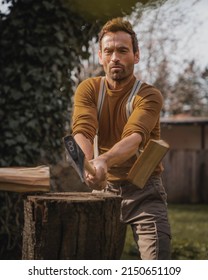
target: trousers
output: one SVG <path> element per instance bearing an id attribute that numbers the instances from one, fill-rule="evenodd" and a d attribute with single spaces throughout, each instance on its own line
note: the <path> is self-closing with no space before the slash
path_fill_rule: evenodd
<path id="1" fill-rule="evenodd" d="M 136 186 L 126 181 L 124 182 L 108 182 L 104 191 L 113 194 L 118 195 L 122 197 L 120 219 L 122 224 L 130 224 L 133 234 L 134 239 L 137 245 L 139 258 L 143 260 L 167 260 L 171 259 L 171 235 L 170 224 L 168 219 L 167 200 L 167 195 L 162 182 L 161 175 L 151 176 L 143 189 L 140 189 Z"/>

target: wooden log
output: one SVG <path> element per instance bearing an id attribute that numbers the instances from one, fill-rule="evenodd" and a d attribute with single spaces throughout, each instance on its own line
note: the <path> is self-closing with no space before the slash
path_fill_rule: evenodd
<path id="1" fill-rule="evenodd" d="M 50 189 L 50 171 L 48 166 L 38 166 L 36 167 L 4 167 L 0 168 L 0 191 L 25 192 L 48 192 Z"/>
<path id="2" fill-rule="evenodd" d="M 169 144 L 167 143 L 163 140 L 153 140 L 151 139 L 138 157 L 132 168 L 130 170 L 127 179 L 132 183 L 137 186 L 137 187 L 142 188 L 144 187 L 147 181 L 155 169 L 161 161 L 169 149 Z"/>
<path id="3" fill-rule="evenodd" d="M 87 259 L 119 259 L 122 252 L 121 244 L 120 217 L 120 210 L 121 198 L 117 196 L 107 194 L 87 193 L 48 193 L 44 195 L 36 195 L 28 196 L 24 203 L 24 217 L 25 221 L 23 233 L 23 248 L 22 259 L 36 260 L 51 259 L 56 260 L 63 259 L 80 260 Z M 123 246 L 124 242 L 125 236 L 123 236 Z"/>

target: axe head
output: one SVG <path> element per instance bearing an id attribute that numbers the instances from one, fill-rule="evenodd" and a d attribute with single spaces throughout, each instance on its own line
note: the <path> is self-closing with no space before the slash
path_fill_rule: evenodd
<path id="1" fill-rule="evenodd" d="M 67 159 L 68 161 L 75 170 L 79 176 L 82 182 L 86 182 L 85 181 L 84 162 L 85 156 L 83 152 L 77 143 L 72 135 L 68 135 L 63 138 L 64 145 L 67 153 Z"/>

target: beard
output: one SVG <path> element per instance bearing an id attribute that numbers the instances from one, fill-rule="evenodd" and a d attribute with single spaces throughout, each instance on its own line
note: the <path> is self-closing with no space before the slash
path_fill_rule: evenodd
<path id="1" fill-rule="evenodd" d="M 109 74 L 112 80 L 117 81 L 119 81 L 125 79 L 126 75 L 124 68 L 111 68 L 109 72 Z"/>

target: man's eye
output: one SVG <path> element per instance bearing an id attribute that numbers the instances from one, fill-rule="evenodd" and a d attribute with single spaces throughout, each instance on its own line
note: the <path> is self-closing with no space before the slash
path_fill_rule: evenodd
<path id="1" fill-rule="evenodd" d="M 111 54 L 113 52 L 109 50 L 105 50 L 105 54 Z"/>
<path id="2" fill-rule="evenodd" d="M 126 53 L 128 51 L 125 49 L 121 49 L 120 52 L 122 53 Z"/>

